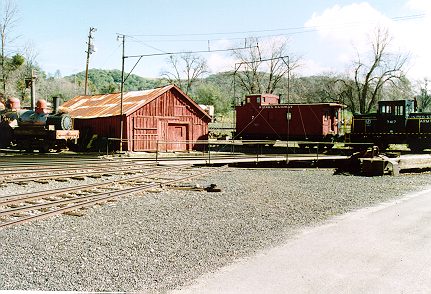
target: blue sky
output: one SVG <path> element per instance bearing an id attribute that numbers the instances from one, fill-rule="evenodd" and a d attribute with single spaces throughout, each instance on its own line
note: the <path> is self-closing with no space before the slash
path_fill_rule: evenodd
<path id="1" fill-rule="evenodd" d="M 356 50 L 365 52 L 369 46 L 369 34 L 377 24 L 385 24 L 394 38 L 393 49 L 408 53 L 412 56 L 408 72 L 413 78 L 420 79 L 429 76 L 430 60 L 427 56 L 430 47 L 429 34 L 431 6 L 427 0 L 337 1 L 328 0 L 292 1 L 286 0 L 246 1 L 224 0 L 210 1 L 184 0 L 180 1 L 132 0 L 115 1 L 111 0 L 15 0 L 19 13 L 19 21 L 12 34 L 21 36 L 11 49 L 21 49 L 25 43 L 31 43 L 37 53 L 37 62 L 48 74 L 59 70 L 63 76 L 85 70 L 86 44 L 89 27 L 95 27 L 94 41 L 97 51 L 91 55 L 90 68 L 121 69 L 121 45 L 116 39 L 117 33 L 129 35 L 126 39 L 126 55 L 147 54 L 167 52 L 207 50 L 209 39 L 211 49 L 222 49 L 236 47 L 245 37 L 260 36 L 263 44 L 276 36 L 283 39 L 288 38 L 290 54 L 301 57 L 301 66 L 296 74 L 307 75 L 335 71 L 342 72 L 347 70 Z M 166 57 L 144 57 L 133 72 L 146 77 L 157 77 L 166 67 Z M 226 53 L 207 53 L 202 56 L 207 58 L 212 72 L 233 69 L 235 60 Z M 126 72 L 134 65 L 133 59 L 126 59 Z M 411 19 L 395 20 L 405 16 L 416 16 Z"/>

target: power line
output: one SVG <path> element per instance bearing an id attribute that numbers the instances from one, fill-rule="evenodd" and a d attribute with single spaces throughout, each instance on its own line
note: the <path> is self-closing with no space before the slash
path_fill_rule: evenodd
<path id="1" fill-rule="evenodd" d="M 148 44 L 147 43 L 140 40 L 132 36 L 129 37 L 133 39 L 132 42 L 140 43 L 147 47 L 163 53 L 167 53 L 166 52 L 162 50 Z"/>
<path id="2" fill-rule="evenodd" d="M 225 35 L 246 34 L 263 33 L 267 32 L 288 31 L 298 31 L 293 33 L 299 33 L 303 30 L 308 31 L 306 30 L 312 29 L 316 30 L 322 27 L 328 27 L 326 26 L 299 26 L 301 27 L 296 27 L 273 29 L 260 30 L 238 31 L 224 32 L 202 33 L 195 33 L 173 34 L 143 34 L 129 35 L 129 37 L 170 37 L 193 36 L 208 36 Z M 396 21 L 403 21 L 423 18 L 427 15 L 424 13 L 422 14 L 417 14 L 401 16 L 393 17 L 389 19 Z M 355 24 L 358 25 L 363 24 L 363 22 L 352 22 L 350 23 L 341 23 L 336 26 L 342 26 Z"/>
<path id="3" fill-rule="evenodd" d="M 208 47 L 211 42 L 224 41 L 235 41 L 246 40 L 250 38 L 255 38 L 259 40 L 277 37 L 287 37 L 295 35 L 316 32 L 320 29 L 333 30 L 331 31 L 339 30 L 343 30 L 347 28 L 355 27 L 363 24 L 363 22 L 351 22 L 349 23 L 343 23 L 326 25 L 316 26 L 309 26 L 295 27 L 283 29 L 253 30 L 255 31 L 229 32 L 203 33 L 193 34 L 165 34 L 159 35 L 155 34 L 139 35 L 128 35 L 132 42 L 140 43 L 147 47 L 165 54 L 159 54 L 162 55 L 169 55 L 169 53 L 165 51 L 148 44 L 149 41 L 155 43 L 158 42 L 193 42 L 197 43 L 202 42 L 208 43 Z M 205 38 L 207 39 L 199 38 L 192 38 L 182 39 L 174 38 L 176 37 L 191 36 L 189 37 L 198 36 L 227 35 L 232 34 L 239 34 L 259 33 L 272 32 L 281 32 L 277 34 L 267 34 L 243 37 Z M 391 18 L 392 20 L 397 22 L 402 21 L 418 19 L 425 17 L 427 14 L 414 14 L 410 15 L 400 16 Z M 169 39 L 148 39 L 142 40 L 137 37 L 174 37 Z"/>
<path id="4" fill-rule="evenodd" d="M 257 46 L 250 46 L 248 47 L 233 48 L 225 49 L 208 50 L 188 51 L 172 52 L 156 53 L 148 54 L 134 55 L 124 56 L 124 58 L 136 58 L 147 57 L 158 56 L 169 55 L 188 54 L 206 53 L 221 52 L 231 51 L 242 50 L 252 48 L 257 48 Z"/>

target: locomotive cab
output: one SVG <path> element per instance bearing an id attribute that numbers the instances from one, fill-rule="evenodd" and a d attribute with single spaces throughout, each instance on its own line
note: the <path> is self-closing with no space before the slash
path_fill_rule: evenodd
<path id="1" fill-rule="evenodd" d="M 390 135 L 393 134 L 405 133 L 406 121 L 410 114 L 415 111 L 415 104 L 413 100 L 396 100 L 392 101 L 379 101 L 378 104 L 377 121 L 376 130 L 377 132 Z"/>

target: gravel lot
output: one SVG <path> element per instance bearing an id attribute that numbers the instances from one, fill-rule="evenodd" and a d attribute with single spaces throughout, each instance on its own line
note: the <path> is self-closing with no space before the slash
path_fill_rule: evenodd
<path id="1" fill-rule="evenodd" d="M 398 177 L 376 177 L 372 178 L 340 175 L 333 175 L 333 170 L 242 169 L 229 168 L 225 172 L 211 175 L 192 182 L 202 185 L 216 184 L 223 191 L 215 193 L 166 189 L 130 196 L 112 204 L 91 208 L 83 217 L 61 216 L 0 230 L 0 289 L 7 290 L 137 291 L 166 292 L 190 283 L 201 275 L 266 248 L 279 244 L 291 236 L 301 227 L 318 223 L 335 215 L 399 197 L 407 193 L 424 189 L 430 185 L 431 174 L 404 174 Z M 16 193 L 30 189 L 49 189 L 54 184 L 29 186 L 10 185 L 1 189 L 1 194 Z"/>

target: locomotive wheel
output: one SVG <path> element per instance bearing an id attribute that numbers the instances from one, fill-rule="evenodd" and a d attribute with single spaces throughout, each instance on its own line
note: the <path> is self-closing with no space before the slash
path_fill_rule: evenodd
<path id="1" fill-rule="evenodd" d="M 39 150 L 39 153 L 48 153 L 49 151 L 49 150 L 48 146 L 40 146 L 38 150 Z"/>
<path id="2" fill-rule="evenodd" d="M 422 153 L 423 151 L 426 147 L 424 143 L 417 141 L 413 141 L 408 143 L 408 146 L 413 153 Z"/>
<path id="3" fill-rule="evenodd" d="M 380 143 L 376 145 L 378 146 L 380 151 L 384 151 L 389 148 L 389 144 L 385 143 Z"/>
<path id="4" fill-rule="evenodd" d="M 13 133 L 12 135 L 12 130 L 8 125 L 4 124 L 0 124 L 0 148 L 5 148 L 10 146 L 12 139 Z"/>

